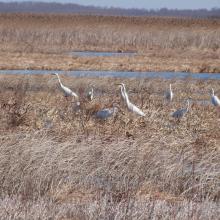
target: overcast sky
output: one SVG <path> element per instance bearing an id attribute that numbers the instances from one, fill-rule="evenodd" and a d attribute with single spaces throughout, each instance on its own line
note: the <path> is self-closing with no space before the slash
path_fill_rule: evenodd
<path id="1" fill-rule="evenodd" d="M 75 3 L 85 5 L 92 5 L 104 7 L 109 7 L 114 6 L 112 7 L 132 8 L 140 8 L 153 9 L 157 9 L 165 7 L 168 8 L 189 9 L 196 9 L 205 8 L 210 9 L 216 7 L 220 8 L 220 0 L 31 0 L 35 2 L 39 1 L 52 2 L 70 3 L 68 2 Z M 16 1 L 20 2 L 25 0 L 0 0 L 5 2 Z"/>

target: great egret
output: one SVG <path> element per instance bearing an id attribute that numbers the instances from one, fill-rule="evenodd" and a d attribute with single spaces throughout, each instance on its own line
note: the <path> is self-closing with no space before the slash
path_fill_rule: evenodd
<path id="1" fill-rule="evenodd" d="M 78 98 L 78 95 L 70 89 L 62 84 L 59 76 L 58 73 L 52 73 L 52 75 L 56 75 L 58 79 L 60 86 L 66 97 L 70 96 L 74 96 L 74 97 Z"/>
<path id="2" fill-rule="evenodd" d="M 220 101 L 218 97 L 214 94 L 214 90 L 212 87 L 212 90 L 211 101 L 214 106 L 220 106 Z"/>
<path id="3" fill-rule="evenodd" d="M 100 110 L 96 113 L 96 117 L 100 119 L 105 120 L 112 116 L 113 116 L 117 113 L 118 109 L 114 104 L 112 108 L 107 108 Z"/>
<path id="4" fill-rule="evenodd" d="M 125 102 L 127 106 L 128 110 L 139 115 L 140 116 L 145 116 L 145 113 L 144 113 L 136 106 L 132 103 L 130 101 L 128 97 L 128 95 L 126 91 L 125 84 L 123 83 L 121 83 L 117 85 L 121 86 L 120 87 L 121 91 L 121 95 Z"/>
<path id="5" fill-rule="evenodd" d="M 125 84 L 123 83 L 119 83 L 121 84 L 116 84 L 120 86 L 121 95 L 123 100 L 125 101 L 126 97 L 125 98 L 124 90 L 127 90 L 125 88 Z"/>
<path id="6" fill-rule="evenodd" d="M 170 85 L 169 91 L 166 92 L 165 95 L 166 100 L 171 102 L 173 98 L 173 94 L 174 95 L 172 91 L 171 84 Z"/>
<path id="7" fill-rule="evenodd" d="M 94 97 L 94 91 L 92 86 L 91 90 L 87 93 L 87 99 L 90 101 L 92 101 Z"/>
<path id="8" fill-rule="evenodd" d="M 189 110 L 189 100 L 187 100 L 187 107 L 182 109 L 179 109 L 172 113 L 171 116 L 177 119 L 179 119 L 183 117 Z"/>

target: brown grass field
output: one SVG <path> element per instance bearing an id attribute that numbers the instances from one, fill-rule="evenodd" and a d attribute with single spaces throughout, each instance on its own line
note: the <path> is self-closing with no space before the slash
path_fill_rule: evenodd
<path id="1" fill-rule="evenodd" d="M 51 75 L 22 75 L 0 74 L 0 219 L 67 220 L 101 219 L 116 220 L 174 219 L 183 220 L 193 219 L 210 220 L 218 219 L 220 214 L 220 108 L 210 105 L 210 91 L 212 87 L 220 98 L 219 82 L 215 80 L 194 80 L 190 78 L 180 80 L 146 79 L 90 78 L 71 77 L 67 75 L 61 75 L 62 82 L 79 95 L 81 104 L 78 108 L 75 99 L 65 98 L 60 90 L 56 77 Z M 53 15 L 10 14 L 0 14 L 0 69 L 100 70 L 209 72 L 213 73 L 220 72 L 220 20 L 210 19 L 104 17 L 98 16 Z M 137 55 L 130 57 L 71 57 L 67 52 L 76 51 L 136 51 Z M 119 88 L 116 83 L 125 82 L 131 101 L 144 111 L 146 117 L 139 117 L 127 111 L 121 99 Z M 119 112 L 113 117 L 105 121 L 99 120 L 95 117 L 96 112 L 103 108 L 111 107 L 115 102 L 119 107 Z M 180 121 L 176 120 L 169 115 L 179 108 L 183 108 L 188 97 L 191 101 L 190 110 Z M 174 94 L 174 101 L 168 104 L 164 99 L 164 93 L 169 87 L 172 82 Z M 95 98 L 90 103 L 86 98 L 86 94 L 92 85 L 95 91 Z"/>
<path id="2" fill-rule="evenodd" d="M 62 82 L 80 95 L 81 108 L 77 111 L 74 99 L 66 99 L 60 90 L 55 76 L 49 75 L 6 75 L 0 74 L 0 81 L 0 185 L 0 219 L 114 219 L 218 219 L 220 212 L 220 190 L 219 186 L 220 174 L 220 109 L 210 105 L 203 105 L 197 101 L 210 100 L 210 88 L 214 88 L 217 95 L 220 95 L 219 82 L 212 80 L 193 80 L 189 78 L 184 80 L 140 79 L 124 79 L 131 100 L 145 112 L 146 116 L 141 118 L 128 112 L 121 101 L 119 89 L 115 84 L 121 82 L 123 79 L 98 78 L 77 78 L 61 75 Z M 113 103 L 118 103 L 120 110 L 116 116 L 106 121 L 100 121 L 93 116 L 101 108 L 112 106 Z M 170 115 L 175 109 L 183 107 L 187 98 L 191 98 L 190 110 L 186 116 L 179 121 L 174 120 Z M 169 86 L 169 82 L 173 84 L 174 100 L 170 105 L 164 101 L 164 92 Z M 86 101 L 85 95 L 91 84 L 95 88 L 95 99 L 91 102 Z"/>
<path id="3" fill-rule="evenodd" d="M 151 17 L 117 17 L 62 15 L 44 15 L 22 14 L 0 14 L 0 69 L 49 69 L 72 70 L 78 69 L 87 70 L 117 70 L 140 71 L 167 71 L 202 72 L 208 72 L 213 73 L 220 72 L 220 20 L 216 19 L 165 18 Z M 97 57 L 83 58 L 76 56 L 72 57 L 67 53 L 74 50 L 105 51 L 134 51 L 138 53 L 133 57 L 111 57 L 103 58 Z"/>

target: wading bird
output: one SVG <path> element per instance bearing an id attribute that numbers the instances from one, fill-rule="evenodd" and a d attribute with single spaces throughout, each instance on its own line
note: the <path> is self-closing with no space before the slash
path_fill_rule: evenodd
<path id="1" fill-rule="evenodd" d="M 119 83 L 121 84 L 116 84 L 120 86 L 121 96 L 124 101 L 125 101 L 126 97 L 125 98 L 124 90 L 127 90 L 125 88 L 125 84 L 123 83 Z"/>
<path id="2" fill-rule="evenodd" d="M 187 107 L 182 109 L 179 109 L 172 113 L 171 116 L 177 119 L 179 119 L 183 117 L 189 110 L 189 100 L 187 100 Z"/>
<path id="3" fill-rule="evenodd" d="M 214 90 L 212 87 L 211 101 L 214 106 L 220 106 L 220 101 L 218 97 L 214 94 Z"/>
<path id="4" fill-rule="evenodd" d="M 108 118 L 114 116 L 118 111 L 118 109 L 114 104 L 112 108 L 106 108 L 98 111 L 95 116 L 99 119 L 105 120 L 108 119 Z"/>
<path id="5" fill-rule="evenodd" d="M 52 75 L 56 75 L 57 77 L 61 88 L 64 93 L 65 97 L 72 96 L 76 98 L 78 98 L 78 95 L 70 89 L 62 84 L 59 76 L 58 73 L 52 73 Z"/>
<path id="6" fill-rule="evenodd" d="M 94 97 L 94 91 L 93 86 L 90 91 L 88 91 L 87 95 L 87 99 L 90 101 L 92 101 Z"/>
<path id="7" fill-rule="evenodd" d="M 166 100 L 171 102 L 173 98 L 173 94 L 174 95 L 172 91 L 171 84 L 170 85 L 169 91 L 166 92 L 165 95 Z"/>
<path id="8" fill-rule="evenodd" d="M 145 114 L 136 106 L 132 103 L 130 101 L 128 97 L 128 95 L 126 91 L 125 84 L 123 83 L 118 84 L 120 87 L 121 91 L 121 95 L 124 100 L 129 111 L 130 111 L 139 115 L 140 116 L 145 116 Z"/>

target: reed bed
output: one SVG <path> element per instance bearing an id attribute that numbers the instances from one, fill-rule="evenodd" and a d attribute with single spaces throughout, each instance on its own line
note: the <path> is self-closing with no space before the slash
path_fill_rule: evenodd
<path id="1" fill-rule="evenodd" d="M 219 47 L 220 43 L 220 21 L 217 19 L 197 19 L 175 18 L 139 17 L 119 17 L 97 16 L 57 15 L 9 14 L 0 14 L 0 69 L 48 69 L 71 70 L 107 70 L 130 71 L 172 71 L 195 72 L 206 72 L 215 73 L 220 72 L 220 51 Z M 118 52 L 131 51 L 136 52 L 135 56 L 107 57 L 79 57 L 76 55 L 69 55 L 73 51 L 114 51 Z"/>
<path id="2" fill-rule="evenodd" d="M 119 90 L 115 84 L 121 82 L 122 79 L 105 78 L 75 78 L 64 75 L 61 76 L 62 81 L 80 95 L 81 109 L 77 109 L 74 100 L 64 98 L 57 84 L 56 77 L 48 75 L 31 75 L 26 76 L 10 75 L 0 75 L 0 107 L 1 121 L 0 150 L 1 154 L 0 167 L 0 218 L 43 219 L 148 219 L 217 219 L 219 214 L 219 202 L 220 154 L 219 109 L 208 104 L 204 105 L 197 101 L 210 100 L 209 90 L 213 87 L 218 95 L 220 94 L 218 82 L 211 80 L 206 81 L 187 79 L 182 80 L 142 79 L 123 79 L 126 84 L 130 98 L 135 103 L 146 113 L 146 117 L 140 118 L 127 112 L 120 98 Z M 98 120 L 93 116 L 97 110 L 111 105 L 117 102 L 121 109 L 115 117 L 105 121 Z M 174 120 L 170 115 L 174 110 L 184 106 L 184 102 L 187 98 L 191 98 L 191 105 L 189 113 L 179 121 Z M 169 104 L 164 101 L 164 92 L 169 86 L 172 82 L 174 93 L 174 102 Z M 95 89 L 95 98 L 92 102 L 88 102 L 85 97 L 86 92 L 92 84 Z"/>
<path id="3" fill-rule="evenodd" d="M 202 49 L 219 50 L 220 41 L 220 24 L 219 20 L 211 19 L 195 19 L 173 18 L 142 18 L 120 17 L 87 16 L 65 15 L 48 15 L 14 14 L 0 14 L 0 34 L 1 50 L 5 50 L 27 52 L 55 52 L 75 50 L 102 50 L 116 51 L 120 50 L 124 51 L 128 50 L 132 50 L 140 52 L 144 52 L 150 49 L 159 50 L 170 49 L 193 49 L 204 50 Z"/>

